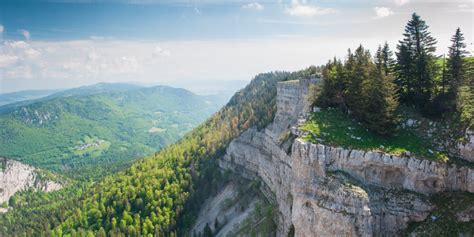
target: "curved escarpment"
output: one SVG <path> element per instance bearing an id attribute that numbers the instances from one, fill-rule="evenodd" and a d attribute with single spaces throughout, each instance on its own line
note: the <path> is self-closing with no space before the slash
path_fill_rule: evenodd
<path id="1" fill-rule="evenodd" d="M 231 142 L 224 157 L 220 161 L 220 166 L 224 169 L 231 170 L 247 178 L 261 180 L 272 193 L 278 208 L 278 236 L 286 236 L 294 228 L 294 236 L 390 236 L 399 235 L 408 228 L 409 223 L 424 221 L 436 207 L 428 197 L 432 194 L 447 191 L 459 191 L 474 192 L 474 172 L 471 168 L 409 157 L 400 157 L 378 152 L 368 152 L 310 143 L 293 137 L 298 134 L 294 127 L 309 108 L 304 99 L 309 80 L 300 80 L 299 82 L 283 83 L 278 84 L 277 111 L 274 122 L 261 131 L 250 129 Z M 290 135 L 291 130 L 295 135 Z"/>

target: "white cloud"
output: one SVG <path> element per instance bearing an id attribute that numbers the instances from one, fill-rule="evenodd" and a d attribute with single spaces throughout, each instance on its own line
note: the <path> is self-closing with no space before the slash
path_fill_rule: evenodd
<path id="1" fill-rule="evenodd" d="M 26 40 L 28 40 L 32 37 L 31 36 L 30 32 L 24 29 L 21 29 L 17 31 L 19 32 L 19 33 L 23 35 Z"/>
<path id="2" fill-rule="evenodd" d="M 297 0 L 293 0 L 291 5 L 286 9 L 286 13 L 289 15 L 299 17 L 312 17 L 320 15 L 332 14 L 337 12 L 335 9 L 329 8 L 318 7 L 318 6 L 307 5 L 305 0 L 304 0 L 300 2 Z"/>
<path id="3" fill-rule="evenodd" d="M 0 24 L 0 35 L 3 34 L 4 30 L 4 26 Z"/>
<path id="4" fill-rule="evenodd" d="M 249 3 L 242 6 L 242 8 L 247 9 L 255 10 L 260 11 L 264 9 L 264 6 L 261 4 L 257 2 L 251 2 L 253 3 Z"/>
<path id="5" fill-rule="evenodd" d="M 372 9 L 374 9 L 376 16 L 376 18 L 384 18 L 394 14 L 394 13 L 390 8 L 386 7 L 375 7 Z"/>
<path id="6" fill-rule="evenodd" d="M 0 69 L 3 68 L 11 67 L 12 66 L 18 61 L 18 57 L 14 55 L 8 55 L 0 54 Z"/>
<path id="7" fill-rule="evenodd" d="M 162 48 L 158 46 L 156 46 L 153 52 L 153 55 L 156 56 L 168 56 L 170 55 L 170 51 L 169 50 L 165 50 Z"/>
<path id="8" fill-rule="evenodd" d="M 409 0 L 394 0 L 394 3 L 398 6 L 402 6 L 409 3 L 411 1 Z"/>

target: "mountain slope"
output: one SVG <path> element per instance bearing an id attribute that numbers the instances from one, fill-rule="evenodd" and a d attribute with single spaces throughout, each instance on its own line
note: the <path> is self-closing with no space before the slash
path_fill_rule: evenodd
<path id="1" fill-rule="evenodd" d="M 228 143 L 246 129 L 254 126 L 263 127 L 273 120 L 276 108 L 276 85 L 278 81 L 290 80 L 311 74 L 311 69 L 295 73 L 270 73 L 258 75 L 246 88 L 236 93 L 227 105 L 203 124 L 188 134 L 177 143 L 148 158 L 138 161 L 127 170 L 107 177 L 98 183 L 73 206 L 63 207 L 61 212 L 47 220 L 41 220 L 50 223 L 63 223 L 57 226 L 52 225 L 53 231 L 60 234 L 79 233 L 88 233 L 100 235 L 106 233 L 110 235 L 121 233 L 132 235 L 163 234 L 176 234 L 177 230 L 184 231 L 189 230 L 202 201 L 211 193 L 216 192 L 215 185 L 227 179 L 220 172 L 214 159 L 222 155 Z M 19 233 L 27 231 L 21 223 L 10 223 L 5 229 L 5 233 Z M 35 222 L 35 226 L 41 223 Z"/>
<path id="2" fill-rule="evenodd" d="M 10 112 L 23 106 L 26 106 L 37 102 L 50 100 L 55 98 L 75 96 L 85 96 L 103 93 L 119 92 L 123 92 L 144 87 L 132 84 L 122 83 L 106 83 L 102 82 L 92 85 L 84 86 L 63 90 L 39 91 L 30 91 L 18 92 L 0 95 L 0 103 L 3 96 L 8 98 L 12 97 L 16 100 L 4 105 L 0 105 L 0 114 Z M 39 94 L 36 96 L 32 96 L 29 94 Z M 27 96 L 31 97 L 28 100 Z M 23 97 L 24 99 L 20 99 Z"/>
<path id="3" fill-rule="evenodd" d="M 91 90 L 82 88 L 61 92 L 50 97 L 15 109 L 0 115 L 0 155 L 6 157 L 17 159 L 31 165 L 74 176 L 89 177 L 94 176 L 99 177 L 127 163 L 136 158 L 147 155 L 175 141 L 218 109 L 219 105 L 215 102 L 209 102 L 206 97 L 199 96 L 185 90 L 162 86 L 146 88 L 138 88 L 119 85 L 108 91 L 102 88 L 107 85 L 98 85 Z"/>

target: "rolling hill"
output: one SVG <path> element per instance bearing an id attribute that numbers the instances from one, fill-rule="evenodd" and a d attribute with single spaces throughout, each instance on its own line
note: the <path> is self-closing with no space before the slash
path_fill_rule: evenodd
<path id="1" fill-rule="evenodd" d="M 145 88 L 126 84 L 100 84 L 63 91 L 38 100 L 0 107 L 0 128 L 0 156 L 12 158 L 34 166 L 76 177 L 100 177 L 127 164 L 136 158 L 148 155 L 177 140 L 187 132 L 208 117 L 222 105 L 217 99 L 196 95 L 186 90 L 163 86 L 158 86 Z"/>

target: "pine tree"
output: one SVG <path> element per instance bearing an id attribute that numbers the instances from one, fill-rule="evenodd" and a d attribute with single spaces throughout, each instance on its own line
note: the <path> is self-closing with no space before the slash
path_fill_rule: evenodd
<path id="1" fill-rule="evenodd" d="M 367 125 L 368 128 L 375 133 L 381 135 L 388 135 L 392 133 L 398 121 L 396 111 L 398 105 L 398 101 L 396 87 L 393 81 L 393 77 L 390 75 L 385 75 L 384 67 L 373 66 L 370 73 L 370 77 L 368 77 L 364 84 L 363 99 L 364 97 L 363 120 Z M 381 59 L 376 56 L 375 60 L 376 64 L 380 64 Z"/>
<path id="2" fill-rule="evenodd" d="M 397 48 L 398 52 L 396 53 L 397 59 L 397 63 L 395 67 L 396 74 L 396 78 L 395 82 L 396 82 L 399 95 L 401 100 L 405 102 L 409 101 L 413 94 L 413 88 L 414 68 L 413 63 L 414 65 L 413 59 L 412 52 L 409 50 L 411 46 L 410 47 L 409 43 L 405 44 L 398 44 Z"/>
<path id="3" fill-rule="evenodd" d="M 327 63 L 322 73 L 323 77 L 323 83 L 322 90 L 321 94 L 318 99 L 318 105 L 325 107 L 339 107 L 345 110 L 347 107 L 344 100 L 344 89 L 345 87 L 343 79 L 343 67 L 342 63 L 334 57 L 334 60 Z"/>
<path id="4" fill-rule="evenodd" d="M 382 49 L 383 67 L 385 75 L 391 74 L 394 68 L 395 62 L 395 61 L 393 58 L 393 54 L 389 47 L 388 43 L 386 41 Z"/>
<path id="5" fill-rule="evenodd" d="M 409 103 L 417 105 L 419 107 L 423 107 L 429 103 L 432 97 L 435 86 L 435 78 L 437 70 L 434 53 L 436 49 L 435 45 L 436 41 L 431 35 L 425 22 L 414 12 L 411 19 L 407 24 L 405 28 L 404 38 L 397 47 L 399 51 L 397 54 L 398 65 L 398 79 L 397 81 L 404 100 Z"/>
<path id="6" fill-rule="evenodd" d="M 356 50 L 354 56 L 354 68 L 351 72 L 347 71 L 351 76 L 348 81 L 347 92 L 347 103 L 350 109 L 354 114 L 356 118 L 361 118 L 362 116 L 364 104 L 362 93 L 363 93 L 362 88 L 364 82 L 370 75 L 370 65 L 372 62 L 371 56 L 368 50 L 364 49 L 361 44 Z"/>
<path id="7" fill-rule="evenodd" d="M 383 51 L 382 47 L 379 45 L 375 55 L 375 62 L 376 68 L 379 73 L 387 75 L 386 74 L 386 68 Z"/>
<path id="8" fill-rule="evenodd" d="M 464 37 L 459 28 L 457 28 L 456 31 L 451 40 L 452 44 L 449 48 L 449 52 L 447 61 L 448 87 L 448 93 L 452 94 L 456 94 L 459 87 L 463 82 L 465 68 L 464 67 L 464 59 L 467 52 L 465 49 L 466 45 L 464 42 Z"/>

